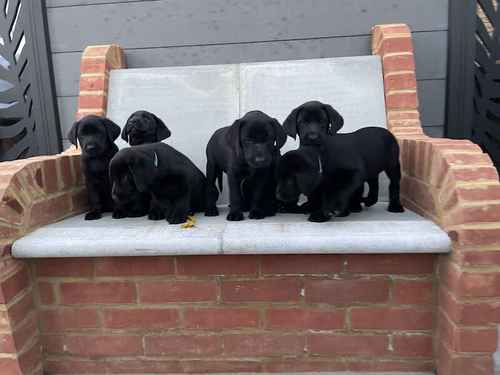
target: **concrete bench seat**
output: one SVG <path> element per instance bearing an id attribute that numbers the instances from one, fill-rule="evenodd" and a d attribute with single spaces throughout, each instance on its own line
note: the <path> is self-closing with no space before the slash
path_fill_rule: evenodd
<path id="1" fill-rule="evenodd" d="M 164 120 L 173 133 L 166 141 L 191 158 L 203 172 L 206 162 L 205 147 L 212 133 L 220 127 L 227 126 L 250 110 L 259 109 L 283 121 L 292 109 L 306 101 L 317 100 L 332 104 L 344 117 L 345 123 L 340 132 L 350 132 L 365 126 L 386 127 L 385 103 L 381 61 L 378 56 L 353 57 L 224 65 L 115 70 L 110 73 L 108 101 L 108 116 L 122 127 L 133 111 L 143 109 L 151 111 Z M 449 251 L 451 242 L 445 232 L 429 220 L 407 210 L 406 214 L 390 214 L 385 211 L 385 203 L 375 208 L 321 225 L 307 222 L 305 215 L 281 215 L 261 221 L 248 220 L 236 223 L 226 222 L 224 210 L 218 218 L 206 218 L 199 214 L 197 227 L 187 230 L 161 222 L 153 222 L 143 219 L 113 220 L 109 217 L 93 222 L 85 222 L 80 215 L 40 229 L 15 242 L 12 253 L 17 257 L 66 257 L 221 254 L 376 253 L 440 253 Z M 380 200 L 387 201 L 387 178 L 381 174 Z M 228 187 L 226 181 L 218 204 L 227 205 Z M 289 137 L 282 152 L 298 147 L 298 143 Z M 128 146 L 120 139 L 116 142 L 122 147 Z"/>
<path id="2" fill-rule="evenodd" d="M 168 225 L 163 221 L 149 221 L 145 217 L 114 220 L 109 214 L 99 221 L 85 221 L 82 214 L 41 228 L 15 242 L 12 251 L 14 256 L 19 258 L 129 256 L 245 254 L 301 254 L 384 253 L 444 253 L 450 251 L 450 239 L 437 225 L 408 210 L 403 215 L 386 212 L 386 204 L 379 203 L 361 213 L 319 224 L 305 221 L 307 216 L 296 214 L 284 214 L 258 221 L 230 222 L 226 221 L 227 208 L 222 209 L 219 217 L 206 217 L 201 214 L 196 215 L 197 222 L 194 228 L 183 229 L 178 225 Z"/>

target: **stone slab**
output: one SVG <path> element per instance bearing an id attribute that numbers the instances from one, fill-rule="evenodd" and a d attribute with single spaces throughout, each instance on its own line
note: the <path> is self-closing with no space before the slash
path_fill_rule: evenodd
<path id="1" fill-rule="evenodd" d="M 387 213 L 385 204 L 380 203 L 359 213 L 319 224 L 306 221 L 306 215 L 284 214 L 258 221 L 247 219 L 241 222 L 229 222 L 225 220 L 227 209 L 222 207 L 220 216 L 207 218 L 201 214 L 196 215 L 197 222 L 194 228 L 184 229 L 177 225 L 168 225 L 165 221 L 153 222 L 144 217 L 116 220 L 108 215 L 98 221 L 84 221 L 83 214 L 40 228 L 15 242 L 12 250 L 13 256 L 17 258 L 123 256 L 246 254 L 351 254 L 398 253 L 448 253 L 451 248 L 451 242 L 447 234 L 431 221 L 407 210 L 404 214 Z"/>

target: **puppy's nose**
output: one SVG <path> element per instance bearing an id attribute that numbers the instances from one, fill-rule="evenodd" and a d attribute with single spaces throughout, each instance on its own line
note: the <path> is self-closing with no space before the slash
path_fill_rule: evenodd
<path id="1" fill-rule="evenodd" d="M 311 140 L 315 140 L 319 138 L 317 137 L 319 137 L 317 133 L 310 133 L 308 136 L 308 138 Z"/>
<path id="2" fill-rule="evenodd" d="M 97 148 L 96 145 L 92 144 L 88 144 L 90 145 L 86 145 L 85 149 L 88 151 L 91 151 L 96 149 Z"/>

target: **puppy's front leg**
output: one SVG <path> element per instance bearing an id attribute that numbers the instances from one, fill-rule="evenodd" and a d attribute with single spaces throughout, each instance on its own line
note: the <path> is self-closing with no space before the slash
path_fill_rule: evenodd
<path id="1" fill-rule="evenodd" d="M 240 221 L 244 219 L 242 208 L 242 196 L 240 188 L 242 179 L 241 176 L 234 173 L 228 173 L 228 178 L 230 201 L 230 211 L 227 216 L 227 220 L 232 221 Z"/>
<path id="2" fill-rule="evenodd" d="M 266 211 L 271 211 L 271 208 L 268 207 L 264 207 L 264 204 L 272 204 L 268 199 L 266 202 L 265 197 L 266 189 L 272 177 L 268 171 L 264 171 L 259 173 L 257 171 L 253 177 L 253 181 L 255 181 L 253 188 L 253 194 L 252 199 L 250 203 L 249 219 L 262 219 L 266 217 Z M 274 193 L 273 196 L 274 199 Z"/>
<path id="3" fill-rule="evenodd" d="M 336 211 L 341 212 L 336 216 L 347 216 L 349 213 L 349 205 L 353 196 L 357 190 L 361 187 L 364 182 L 361 171 L 354 171 L 351 177 L 346 184 L 342 184 L 342 188 L 338 190 L 336 196 L 330 204 L 329 208 L 331 212 Z"/>
<path id="4" fill-rule="evenodd" d="M 323 188 L 321 186 L 308 197 L 308 202 L 311 202 L 309 207 L 311 213 L 307 221 L 316 222 L 326 222 L 330 220 L 330 216 L 327 207 L 327 196 Z"/>
<path id="5" fill-rule="evenodd" d="M 179 224 L 183 223 L 187 221 L 190 209 L 190 195 L 191 194 L 187 193 L 182 196 L 177 198 L 173 204 L 171 205 L 167 214 L 167 221 L 171 224 Z"/>
<path id="6" fill-rule="evenodd" d="M 166 208 L 164 204 L 157 199 L 153 193 L 152 195 L 150 205 L 150 207 L 148 217 L 149 220 L 154 220 L 156 221 L 165 219 L 165 214 Z"/>
<path id="7" fill-rule="evenodd" d="M 86 183 L 88 194 L 88 199 L 90 208 L 89 212 L 85 216 L 85 220 L 94 220 L 102 218 L 102 212 L 101 191 L 99 185 L 87 177 Z"/>

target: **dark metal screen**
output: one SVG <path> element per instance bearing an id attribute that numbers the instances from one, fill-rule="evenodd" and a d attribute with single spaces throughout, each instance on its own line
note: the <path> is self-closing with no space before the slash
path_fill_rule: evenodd
<path id="1" fill-rule="evenodd" d="M 17 159 L 35 155 L 56 153 L 60 151 L 59 125 L 57 116 L 50 59 L 47 46 L 47 36 L 43 0 L 0 0 L 0 161 Z"/>
<path id="2" fill-rule="evenodd" d="M 472 129 L 472 140 L 479 145 L 490 155 L 496 167 L 500 169 L 500 13 L 497 0 L 477 0 L 476 28 L 475 33 L 474 85 L 474 117 Z"/>

